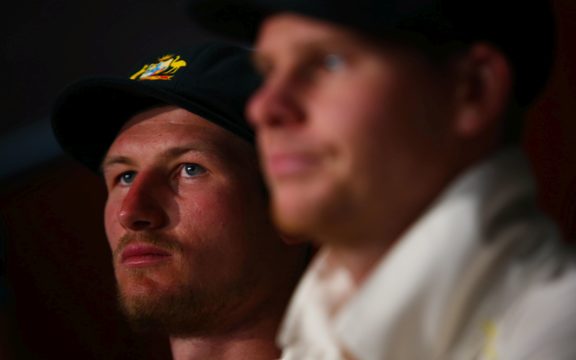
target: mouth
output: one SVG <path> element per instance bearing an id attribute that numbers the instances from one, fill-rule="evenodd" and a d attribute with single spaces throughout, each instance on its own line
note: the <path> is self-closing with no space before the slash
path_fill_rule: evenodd
<path id="1" fill-rule="evenodd" d="M 317 157 L 311 154 L 305 153 L 280 153 L 267 157 L 265 163 L 267 176 L 272 179 L 278 180 L 302 177 L 314 170 L 318 165 L 319 161 Z"/>
<path id="2" fill-rule="evenodd" d="M 172 256 L 170 252 L 152 245 L 144 244 L 130 244 L 121 253 L 120 260 L 120 264 L 127 267 L 136 268 L 146 267 L 156 265 L 169 260 Z"/>

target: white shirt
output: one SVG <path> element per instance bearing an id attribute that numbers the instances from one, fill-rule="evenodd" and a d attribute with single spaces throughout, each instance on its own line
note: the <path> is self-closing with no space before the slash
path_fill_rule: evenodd
<path id="1" fill-rule="evenodd" d="M 527 162 L 518 149 L 502 153 L 469 171 L 454 182 L 407 232 L 381 261 L 360 288 L 356 289 L 346 268 L 327 263 L 327 250 L 321 250 L 300 283 L 290 305 L 278 338 L 285 360 L 330 360 L 335 359 L 372 360 L 442 360 L 446 359 L 517 360 L 576 360 L 576 264 L 573 256 L 559 240 L 557 228 L 536 208 L 534 183 Z"/>

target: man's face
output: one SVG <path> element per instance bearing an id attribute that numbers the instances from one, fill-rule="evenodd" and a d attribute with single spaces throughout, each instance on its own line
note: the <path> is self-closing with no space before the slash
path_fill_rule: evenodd
<path id="1" fill-rule="evenodd" d="M 138 325 L 162 327 L 173 335 L 204 334 L 220 327 L 236 326 L 261 308 L 286 282 L 285 272 L 298 273 L 299 269 L 295 267 L 295 253 L 281 242 L 268 221 L 266 203 L 252 146 L 225 130 L 185 110 L 173 107 L 162 107 L 138 114 L 126 124 L 110 147 L 103 163 L 103 172 L 108 192 L 105 214 L 105 227 L 111 249 L 121 304 L 128 316 Z"/>
<path id="2" fill-rule="evenodd" d="M 439 68 L 413 50 L 399 46 L 373 43 L 344 28 L 293 14 L 280 14 L 268 18 L 261 27 L 257 45 L 256 66 L 265 77 L 265 84 L 252 98 L 248 108 L 248 115 L 257 132 L 259 149 L 265 174 L 271 189 L 275 216 L 280 227 L 289 232 L 334 239 L 345 236 L 361 239 L 369 236 L 374 225 L 385 228 L 388 233 L 398 231 L 414 216 L 415 208 L 432 197 L 433 189 L 445 177 L 447 164 L 443 164 L 449 138 L 452 94 Z"/>

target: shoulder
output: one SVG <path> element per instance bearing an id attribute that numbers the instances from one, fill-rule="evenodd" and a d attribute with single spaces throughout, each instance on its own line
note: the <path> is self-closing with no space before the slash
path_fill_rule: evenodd
<path id="1" fill-rule="evenodd" d="M 576 266 L 570 266 L 554 274 L 550 274 L 531 286 L 507 311 L 497 326 L 495 344 L 499 358 L 506 359 L 530 360 L 547 359 L 563 360 L 576 359 Z"/>

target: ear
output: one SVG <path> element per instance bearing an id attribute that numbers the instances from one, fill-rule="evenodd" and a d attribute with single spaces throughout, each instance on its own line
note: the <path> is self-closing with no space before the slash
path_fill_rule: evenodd
<path id="1" fill-rule="evenodd" d="M 512 81 L 512 71 L 506 57 L 496 48 L 489 44 L 479 43 L 472 46 L 466 54 L 457 59 L 456 70 L 457 88 L 456 86 L 457 117 L 454 129 L 459 136 L 466 137 L 473 137 L 497 126 L 508 105 Z"/>

